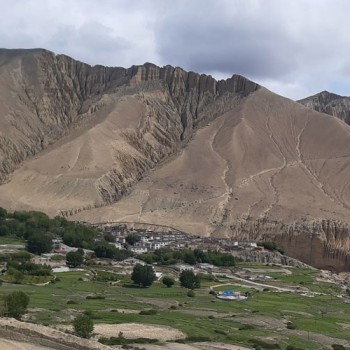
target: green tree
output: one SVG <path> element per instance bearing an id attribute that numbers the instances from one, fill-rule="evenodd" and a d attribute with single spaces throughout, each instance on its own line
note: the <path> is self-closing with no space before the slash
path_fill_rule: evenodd
<path id="1" fill-rule="evenodd" d="M 169 288 L 170 288 L 175 284 L 175 280 L 172 277 L 166 276 L 162 279 L 162 283 L 168 287 Z"/>
<path id="2" fill-rule="evenodd" d="M 133 269 L 133 271 L 131 277 L 134 283 L 144 287 L 150 286 L 155 281 L 156 277 L 152 267 L 147 265 L 136 264 Z"/>
<path id="3" fill-rule="evenodd" d="M 10 234 L 11 233 L 9 227 L 6 225 L 0 225 L 0 236 L 5 236 Z M 0 219 L 1 221 L 1 216 Z"/>
<path id="4" fill-rule="evenodd" d="M 16 291 L 11 293 L 6 296 L 4 301 L 5 315 L 11 317 L 13 317 L 19 319 L 26 312 L 28 304 L 29 304 L 29 296 L 21 291 Z"/>
<path id="5" fill-rule="evenodd" d="M 79 266 L 83 264 L 84 260 L 84 256 L 80 253 L 82 252 L 76 251 L 77 252 L 72 251 L 72 252 L 67 253 L 66 258 L 66 262 L 67 266 L 74 268 Z"/>
<path id="6" fill-rule="evenodd" d="M 40 254 L 50 252 L 52 249 L 52 235 L 48 233 L 34 233 L 28 237 L 27 244 L 27 250 L 35 254 Z"/>
<path id="7" fill-rule="evenodd" d="M 183 271 L 182 271 L 179 278 L 181 286 L 182 286 L 189 289 L 200 288 L 200 279 L 197 275 L 196 276 L 192 270 L 185 270 Z"/>
<path id="8" fill-rule="evenodd" d="M 138 235 L 134 234 L 130 234 L 125 237 L 126 242 L 130 245 L 133 245 L 141 240 L 141 237 Z"/>
<path id="9" fill-rule="evenodd" d="M 0 208 L 0 220 L 4 219 L 6 218 L 8 213 L 7 213 L 6 209 L 5 209 L 1 207 Z"/>
<path id="10" fill-rule="evenodd" d="M 87 315 L 78 315 L 73 321 L 73 326 L 76 333 L 81 337 L 86 338 L 90 338 L 94 328 L 93 320 Z"/>

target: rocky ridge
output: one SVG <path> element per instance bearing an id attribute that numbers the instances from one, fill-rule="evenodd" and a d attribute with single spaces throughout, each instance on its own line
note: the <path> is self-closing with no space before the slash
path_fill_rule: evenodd
<path id="1" fill-rule="evenodd" d="M 316 111 L 328 114 L 336 117 L 344 121 L 345 123 L 350 124 L 350 97 L 342 96 L 326 91 L 323 91 L 317 94 L 298 101 L 300 103 L 307 107 Z"/>
<path id="2" fill-rule="evenodd" d="M 142 114 L 137 127 L 128 126 L 128 115 L 123 115 L 125 127 L 117 131 L 127 150 L 123 151 L 121 146 L 113 151 L 111 164 L 107 165 L 93 181 L 93 185 L 98 193 L 87 206 L 91 207 L 113 202 L 125 193 L 130 186 L 142 178 L 144 174 L 167 156 L 173 153 L 190 139 L 195 129 L 229 109 L 240 99 L 260 87 L 239 75 L 225 81 L 217 81 L 210 76 L 202 75 L 169 66 L 161 68 L 148 63 L 142 66 L 134 66 L 128 69 L 98 66 L 92 67 L 63 55 L 57 55 L 45 50 L 1 50 L 0 52 L 0 127 L 0 182 L 5 183 L 11 174 L 25 159 L 34 155 L 73 131 L 83 129 L 94 123 L 99 113 L 101 119 L 112 113 L 116 105 L 131 97 L 141 110 L 135 113 Z"/>

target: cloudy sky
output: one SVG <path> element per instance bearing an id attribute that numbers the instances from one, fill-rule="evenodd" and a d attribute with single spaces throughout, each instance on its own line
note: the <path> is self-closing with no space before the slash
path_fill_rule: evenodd
<path id="1" fill-rule="evenodd" d="M 219 79 L 226 78 L 235 73 L 243 75 L 282 95 L 295 99 L 304 97 L 325 90 L 350 96 L 350 1 L 344 0 L 157 0 L 0 0 L 1 8 L 0 35 L 0 48 L 25 48 L 42 47 L 58 53 L 63 53 L 90 64 L 128 67 L 132 65 L 152 62 L 158 65 L 170 64 L 198 72 L 211 74 Z"/>

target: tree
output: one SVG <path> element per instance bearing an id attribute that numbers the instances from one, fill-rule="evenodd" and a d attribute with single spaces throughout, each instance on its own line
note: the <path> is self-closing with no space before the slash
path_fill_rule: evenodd
<path id="1" fill-rule="evenodd" d="M 80 253 L 82 252 L 76 251 L 77 252 L 72 251 L 72 252 L 67 253 L 66 258 L 66 262 L 67 266 L 74 268 L 79 266 L 83 264 L 84 260 L 84 256 Z"/>
<path id="2" fill-rule="evenodd" d="M 8 214 L 6 210 L 7 209 L 5 209 L 1 207 L 0 208 L 0 220 L 4 219 L 6 218 Z"/>
<path id="3" fill-rule="evenodd" d="M 21 291 L 16 291 L 11 293 L 6 296 L 4 301 L 5 311 L 5 315 L 11 317 L 17 318 L 18 319 L 26 312 L 28 304 L 29 304 L 29 296 Z"/>
<path id="4" fill-rule="evenodd" d="M 94 328 L 93 320 L 87 315 L 78 315 L 73 321 L 73 326 L 76 333 L 81 337 L 86 338 L 90 338 Z"/>
<path id="5" fill-rule="evenodd" d="M 0 225 L 0 236 L 5 236 L 10 234 L 10 230 L 8 226 L 6 225 Z M 0 219 L 1 221 L 1 216 Z"/>
<path id="6" fill-rule="evenodd" d="M 179 278 L 181 286 L 182 286 L 189 289 L 200 288 L 200 279 L 197 275 L 196 276 L 192 270 L 185 270 L 183 271 L 182 271 Z"/>
<path id="7" fill-rule="evenodd" d="M 125 237 L 126 242 L 130 245 L 133 245 L 141 240 L 141 237 L 138 235 L 134 234 L 130 234 Z"/>
<path id="8" fill-rule="evenodd" d="M 175 280 L 171 277 L 167 276 L 165 276 L 162 281 L 162 283 L 168 287 L 169 288 L 170 288 L 175 284 Z"/>
<path id="9" fill-rule="evenodd" d="M 46 253 L 51 251 L 52 249 L 52 235 L 48 233 L 34 233 L 28 237 L 27 244 L 27 250 L 35 254 L 41 255 L 42 253 Z"/>
<path id="10" fill-rule="evenodd" d="M 135 284 L 141 285 L 142 287 L 146 287 L 152 285 L 156 278 L 156 276 L 153 270 L 152 266 L 137 264 L 136 264 L 133 269 L 132 273 L 131 278 Z"/>

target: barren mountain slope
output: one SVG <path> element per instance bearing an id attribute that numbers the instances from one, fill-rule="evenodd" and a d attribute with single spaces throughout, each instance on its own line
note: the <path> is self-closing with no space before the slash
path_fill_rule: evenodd
<path id="1" fill-rule="evenodd" d="M 298 101 L 300 103 L 311 109 L 331 115 L 332 115 L 342 120 L 348 124 L 350 124 L 350 97 L 342 96 L 331 93 L 327 91 L 324 91 L 317 94 Z"/>
<path id="2" fill-rule="evenodd" d="M 262 88 L 252 94 L 242 103 L 199 130 L 194 137 L 178 156 L 156 170 L 136 185 L 130 194 L 113 205 L 77 214 L 72 218 L 90 221 L 137 221 L 162 224 L 176 227 L 195 234 L 225 236 L 241 239 L 253 239 L 264 238 L 280 241 L 285 246 L 288 253 L 316 266 L 346 269 L 350 266 L 344 256 L 349 253 L 350 243 L 349 227 L 338 223 L 307 222 L 323 218 L 347 221 L 349 217 L 350 199 L 349 175 L 350 171 L 350 128 L 340 120 L 313 111 Z M 304 224 L 293 224 L 305 220 Z"/>
<path id="3" fill-rule="evenodd" d="M 125 69 L 121 68 L 91 67 L 65 56 L 57 56 L 45 50 L 0 50 L 0 80 L 2 91 L 0 122 L 2 134 L 0 140 L 0 179 L 10 180 L 0 188 L 0 204 L 11 209 L 25 209 L 34 208 L 46 211 L 54 215 L 60 213 L 67 214 L 112 202 L 118 199 L 153 167 L 188 141 L 196 128 L 228 110 L 251 92 L 257 89 L 258 85 L 238 76 L 218 82 L 209 76 L 197 74 L 168 66 L 160 68 L 151 64 Z M 14 168 L 29 155 L 35 154 L 44 149 L 37 157 L 28 159 L 19 170 L 9 177 Z"/>
<path id="4" fill-rule="evenodd" d="M 276 219 L 289 222 L 302 218 L 333 218 L 346 220 L 349 214 L 350 204 L 350 189 L 348 176 L 350 172 L 350 128 L 337 119 L 312 111 L 262 88 L 250 96 L 242 103 L 198 131 L 192 140 L 177 157 L 153 172 L 136 186 L 130 195 L 111 206 L 80 214 L 79 218 L 94 218 L 98 221 L 117 218 L 126 221 L 141 220 L 147 222 L 155 221 L 176 226 L 196 234 L 228 233 L 230 227 L 237 218 L 246 217 Z"/>

